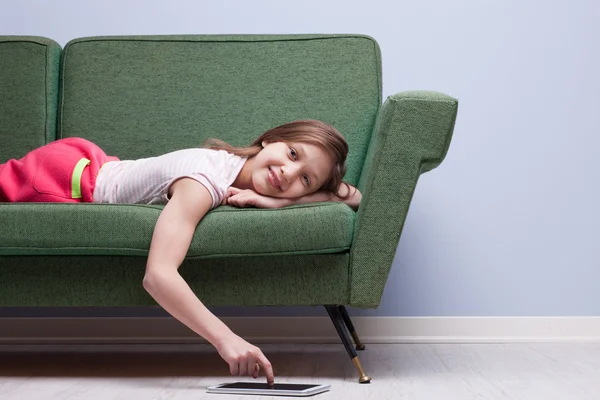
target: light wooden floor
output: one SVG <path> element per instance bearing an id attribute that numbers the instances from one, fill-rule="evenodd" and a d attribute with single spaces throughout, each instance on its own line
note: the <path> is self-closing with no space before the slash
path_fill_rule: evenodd
<path id="1" fill-rule="evenodd" d="M 408 399 L 412 400 L 431 399 L 596 400 L 600 399 L 600 343 L 572 344 L 402 344 L 394 345 L 370 344 L 365 351 L 359 352 L 362 364 L 373 380 L 369 385 L 358 384 L 354 368 L 341 345 L 261 345 L 262 349 L 274 365 L 277 382 L 331 383 L 331 391 L 311 397 L 317 399 Z M 0 400 L 43 399 L 79 400 L 144 399 L 200 400 L 205 399 L 276 399 L 276 397 L 235 396 L 205 393 L 205 386 L 241 379 L 229 376 L 227 366 L 212 348 L 202 345 L 9 346 L 4 344 L 0 349 Z"/>

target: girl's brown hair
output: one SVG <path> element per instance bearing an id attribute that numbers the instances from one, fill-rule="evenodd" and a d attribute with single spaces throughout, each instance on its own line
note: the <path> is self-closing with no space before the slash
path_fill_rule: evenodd
<path id="1" fill-rule="evenodd" d="M 348 198 L 350 194 L 349 186 L 345 196 L 339 195 L 339 189 L 346 171 L 346 159 L 348 152 L 348 145 L 345 139 L 335 128 L 321 121 L 308 119 L 295 121 L 278 126 L 263 133 L 247 147 L 236 147 L 217 139 L 208 139 L 203 147 L 218 150 L 224 150 L 237 156 L 250 158 L 255 156 L 262 150 L 262 142 L 300 142 L 318 146 L 327 152 L 335 162 L 329 179 L 319 189 L 327 191 L 342 199 Z"/>

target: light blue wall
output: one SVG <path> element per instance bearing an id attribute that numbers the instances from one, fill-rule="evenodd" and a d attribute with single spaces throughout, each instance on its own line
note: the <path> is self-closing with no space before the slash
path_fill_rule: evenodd
<path id="1" fill-rule="evenodd" d="M 459 98 L 460 104 L 453 143 L 443 166 L 421 177 L 381 305 L 378 310 L 350 310 L 353 315 L 418 316 L 519 315 L 600 315 L 600 168 L 596 163 L 600 149 L 600 4 L 596 1 L 482 1 L 478 0 L 360 1 L 221 1 L 23 1 L 5 3 L 0 14 L 0 34 L 40 35 L 53 38 L 63 45 L 72 38 L 93 35 L 203 33 L 365 33 L 377 39 L 382 49 L 384 97 L 403 90 L 422 89 L 438 90 Z M 262 310 L 227 308 L 215 310 L 220 315 L 326 315 L 320 308 Z M 126 309 L 97 311 L 103 315 L 157 315 L 156 311 L 139 312 Z M 75 310 L 67 310 L 66 315 L 79 315 Z M 31 312 L 48 316 L 48 310 Z"/>

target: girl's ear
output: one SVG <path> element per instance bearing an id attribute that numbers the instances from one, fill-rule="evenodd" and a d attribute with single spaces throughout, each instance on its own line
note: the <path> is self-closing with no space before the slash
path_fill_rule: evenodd
<path id="1" fill-rule="evenodd" d="M 265 140 L 264 140 L 261 142 L 261 145 L 263 148 L 269 143 Z"/>

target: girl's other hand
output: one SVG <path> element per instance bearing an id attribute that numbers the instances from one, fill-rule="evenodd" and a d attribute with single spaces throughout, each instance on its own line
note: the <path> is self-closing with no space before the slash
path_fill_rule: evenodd
<path id="1" fill-rule="evenodd" d="M 247 207 L 268 208 L 279 208 L 284 207 L 290 204 L 289 199 L 264 196 L 250 189 L 240 189 L 233 187 L 229 187 L 221 204 L 224 205 L 229 205 L 241 208 Z"/>

